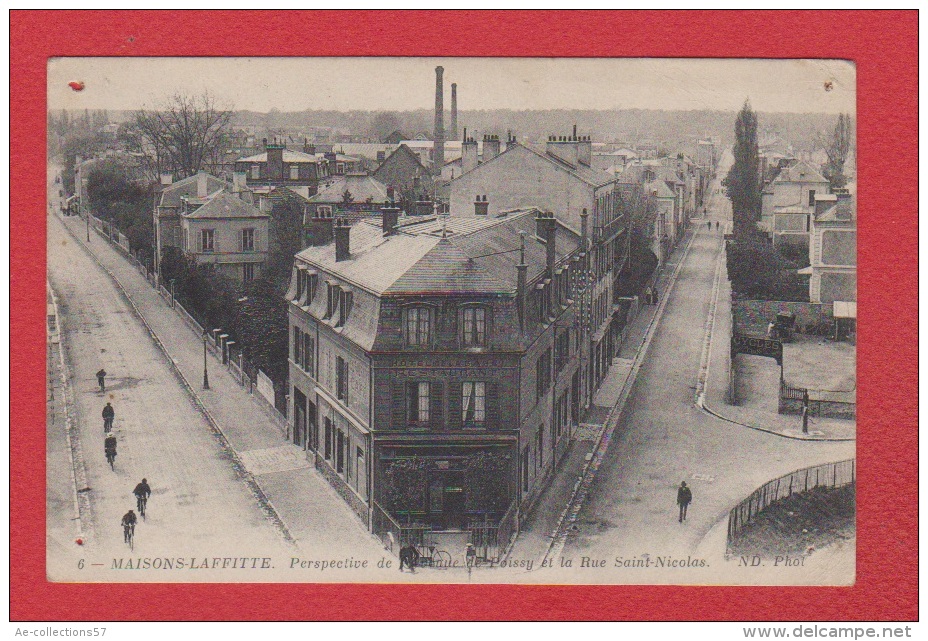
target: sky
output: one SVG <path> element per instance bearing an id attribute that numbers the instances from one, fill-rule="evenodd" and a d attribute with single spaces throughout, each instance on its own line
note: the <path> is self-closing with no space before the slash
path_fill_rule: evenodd
<path id="1" fill-rule="evenodd" d="M 48 65 L 48 92 L 50 109 L 132 109 L 157 107 L 173 94 L 210 92 L 222 106 L 251 111 L 356 110 L 397 110 L 434 109 L 435 66 L 444 66 L 445 108 L 450 108 L 450 83 L 457 83 L 459 110 L 502 109 L 704 109 L 737 111 L 748 97 L 754 109 L 761 112 L 856 113 L 856 70 L 852 62 L 836 60 L 686 59 L 449 58 L 84 58 L 53 58 Z M 73 81 L 82 81 L 86 89 L 76 93 L 67 84 Z"/>

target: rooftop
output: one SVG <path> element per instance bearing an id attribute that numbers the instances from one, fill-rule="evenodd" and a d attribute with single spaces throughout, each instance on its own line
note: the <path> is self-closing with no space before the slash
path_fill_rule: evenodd
<path id="1" fill-rule="evenodd" d="M 189 200 L 197 199 L 198 189 L 198 174 L 190 177 L 183 179 L 165 187 L 162 192 L 160 197 L 159 206 L 164 207 L 173 207 L 178 208 L 182 205 L 182 200 L 185 196 Z M 227 183 L 221 179 L 201 171 L 206 177 L 206 190 L 207 194 L 212 194 L 226 187 Z"/>
<path id="2" fill-rule="evenodd" d="M 324 183 L 320 184 L 318 192 L 308 199 L 312 203 L 338 203 L 342 202 L 345 191 L 349 191 L 352 197 L 352 202 L 358 203 L 365 202 L 369 199 L 373 202 L 385 202 L 387 198 L 387 188 L 383 183 L 368 175 L 348 175 L 327 178 Z"/>
<path id="3" fill-rule="evenodd" d="M 268 214 L 261 211 L 239 198 L 224 191 L 220 191 L 211 198 L 203 206 L 183 216 L 188 219 L 220 219 L 243 218 L 269 218 Z"/>
<path id="4" fill-rule="evenodd" d="M 805 161 L 799 161 L 794 164 L 782 169 L 772 183 L 799 182 L 812 182 L 827 183 L 828 181 L 809 163 Z"/>
<path id="5" fill-rule="evenodd" d="M 315 163 L 325 158 L 323 154 L 309 154 L 284 148 L 283 153 L 283 162 L 292 163 Z M 267 151 L 251 156 L 240 158 L 235 162 L 245 162 L 256 163 L 267 162 Z"/>
<path id="6" fill-rule="evenodd" d="M 412 217 L 401 217 L 396 232 L 384 237 L 381 219 L 365 219 L 350 228 L 350 258 L 336 263 L 333 244 L 305 249 L 297 255 L 298 259 L 319 267 L 376 294 L 449 293 L 514 293 L 516 283 L 516 265 L 519 260 L 519 232 L 526 232 L 526 261 L 529 281 L 545 269 L 546 253 L 544 244 L 535 238 L 535 209 L 517 210 L 505 217 L 481 219 L 449 216 L 439 220 L 433 217 L 422 220 Z M 578 249 L 579 240 L 576 234 L 559 224 L 555 235 L 558 258 Z"/>

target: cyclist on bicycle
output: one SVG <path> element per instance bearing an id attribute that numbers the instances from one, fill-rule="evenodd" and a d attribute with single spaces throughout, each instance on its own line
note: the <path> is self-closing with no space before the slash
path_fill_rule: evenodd
<path id="1" fill-rule="evenodd" d="M 122 518 L 121 523 L 124 530 L 124 542 L 129 543 L 137 521 L 137 517 L 131 508 Z"/>
<path id="2" fill-rule="evenodd" d="M 112 432 L 108 432 L 104 441 L 104 447 L 106 459 L 112 466 L 117 454 L 117 440 L 115 436 Z"/>
<path id="3" fill-rule="evenodd" d="M 133 492 L 137 499 L 137 507 L 140 514 L 144 515 L 145 511 L 145 507 L 147 500 L 151 494 L 151 489 L 144 477 L 139 484 L 138 483 Z"/>

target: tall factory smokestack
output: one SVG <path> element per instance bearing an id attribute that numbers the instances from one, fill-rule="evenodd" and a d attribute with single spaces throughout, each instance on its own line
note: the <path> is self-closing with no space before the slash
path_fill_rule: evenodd
<path id="1" fill-rule="evenodd" d="M 457 140 L 457 83 L 451 83 L 451 106 L 450 127 L 448 135 L 445 137 L 449 140 Z"/>
<path id="2" fill-rule="evenodd" d="M 435 68 L 436 74 L 435 117 L 434 127 L 433 174 L 440 177 L 444 162 L 444 145 L 445 137 L 443 121 L 443 67 L 439 66 Z"/>

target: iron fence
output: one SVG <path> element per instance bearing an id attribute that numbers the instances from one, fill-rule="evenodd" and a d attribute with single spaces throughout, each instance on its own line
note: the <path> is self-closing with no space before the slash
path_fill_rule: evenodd
<path id="1" fill-rule="evenodd" d="M 801 469 L 770 481 L 759 488 L 730 511 L 728 526 L 728 544 L 735 540 L 742 529 L 753 521 L 765 509 L 776 502 L 789 497 L 796 493 L 803 493 L 818 487 L 839 488 L 856 482 L 856 458 L 842 461 Z"/>
<path id="2" fill-rule="evenodd" d="M 389 512 L 380 506 L 376 501 L 372 500 L 373 531 L 381 540 L 385 548 L 398 555 L 400 548 L 410 543 L 417 546 L 433 545 L 431 538 L 432 528 L 430 524 L 418 523 L 401 524 L 392 517 Z"/>

